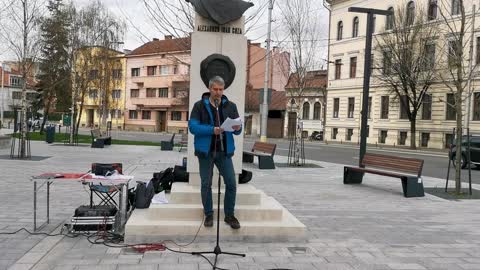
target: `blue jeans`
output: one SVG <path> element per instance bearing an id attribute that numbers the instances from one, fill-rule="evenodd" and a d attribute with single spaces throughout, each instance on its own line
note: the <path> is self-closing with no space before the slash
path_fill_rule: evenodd
<path id="1" fill-rule="evenodd" d="M 227 157 L 223 152 L 217 152 L 215 157 L 213 153 L 209 153 L 208 157 L 198 157 L 201 182 L 201 197 L 205 215 L 209 215 L 213 214 L 212 197 L 212 188 L 213 164 L 215 164 L 223 178 L 224 179 L 225 189 L 224 210 L 225 216 L 233 216 L 234 212 L 236 197 L 236 181 L 235 174 L 231 157 Z"/>

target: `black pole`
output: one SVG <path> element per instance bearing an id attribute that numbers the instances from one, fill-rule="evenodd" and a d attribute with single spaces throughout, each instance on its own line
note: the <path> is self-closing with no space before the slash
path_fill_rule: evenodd
<path id="1" fill-rule="evenodd" d="M 365 49 L 364 62 L 363 94 L 362 101 L 361 121 L 360 140 L 359 163 L 359 167 L 365 167 L 361 164 L 366 151 L 367 134 L 368 120 L 368 108 L 369 90 L 371 70 L 371 56 L 372 46 L 373 24 L 374 14 L 385 15 L 392 15 L 392 12 L 385 10 L 374 9 L 354 7 L 347 8 L 349 12 L 367 13 L 367 25 Z"/>
<path id="2" fill-rule="evenodd" d="M 373 13 L 369 12 L 367 15 L 367 30 L 364 61 L 364 68 L 363 91 L 361 117 L 360 143 L 359 162 L 359 166 L 363 168 L 362 161 L 364 156 L 366 152 L 367 134 L 368 118 L 368 108 L 369 90 L 371 70 L 371 56 L 372 38 L 373 30 L 372 26 L 373 18 Z"/>

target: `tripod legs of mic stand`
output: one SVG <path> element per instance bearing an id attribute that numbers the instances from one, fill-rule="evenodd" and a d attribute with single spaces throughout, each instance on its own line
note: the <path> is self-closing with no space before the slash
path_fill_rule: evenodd
<path id="1" fill-rule="evenodd" d="M 213 251 L 198 252 L 194 252 L 190 253 L 193 255 L 214 254 L 215 254 L 215 258 L 212 270 L 218 269 L 217 268 L 216 264 L 217 264 L 218 255 L 222 254 L 236 256 L 244 257 L 247 255 L 239 253 L 223 252 L 220 247 L 219 244 L 220 224 L 220 205 L 221 193 L 220 189 L 221 183 L 220 175 L 219 173 L 218 180 L 218 186 L 217 207 L 217 224 L 216 241 L 216 245 Z"/>

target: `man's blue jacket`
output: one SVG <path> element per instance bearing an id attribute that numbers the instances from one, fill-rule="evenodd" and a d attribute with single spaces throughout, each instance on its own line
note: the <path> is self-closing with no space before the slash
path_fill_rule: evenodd
<path id="1" fill-rule="evenodd" d="M 207 157 L 209 153 L 212 139 L 212 135 L 214 135 L 214 111 L 212 111 L 209 102 L 210 93 L 207 92 L 202 95 L 202 99 L 194 104 L 190 117 L 189 124 L 189 130 L 194 135 L 194 141 L 195 155 L 200 156 Z M 228 118 L 235 119 L 239 117 L 236 104 L 228 100 L 227 96 L 222 96 L 222 101 L 221 101 L 223 120 Z M 226 141 L 226 156 L 233 156 L 235 149 L 233 134 L 237 135 L 241 134 L 242 129 L 232 132 L 225 132 L 223 137 Z"/>

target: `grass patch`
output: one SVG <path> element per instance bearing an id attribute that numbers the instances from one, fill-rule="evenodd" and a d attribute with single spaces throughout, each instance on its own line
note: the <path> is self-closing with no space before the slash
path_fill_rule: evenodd
<path id="1" fill-rule="evenodd" d="M 120 140 L 112 139 L 112 144 L 123 145 L 132 145 L 155 146 L 160 146 L 160 143 L 147 141 L 138 141 Z M 46 141 L 46 131 L 42 135 L 38 132 L 29 132 L 30 140 L 35 141 Z M 69 139 L 70 135 L 63 133 L 55 133 L 54 143 L 63 143 Z M 78 143 L 82 143 L 91 144 L 91 135 L 84 135 L 78 134 Z M 14 137 L 19 138 L 20 134 L 18 133 L 13 135 Z"/>

